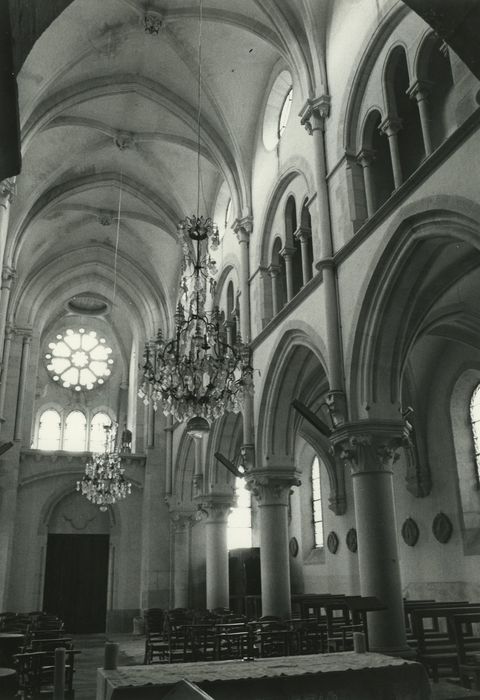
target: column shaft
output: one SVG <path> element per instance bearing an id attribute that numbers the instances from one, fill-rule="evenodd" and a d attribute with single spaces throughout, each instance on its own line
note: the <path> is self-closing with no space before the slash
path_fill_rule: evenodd
<path id="1" fill-rule="evenodd" d="M 174 542 L 174 607 L 179 608 L 189 608 L 190 561 L 190 538 L 191 526 L 193 522 L 193 514 L 174 514 L 174 525 L 175 529 Z"/>
<path id="2" fill-rule="evenodd" d="M 270 266 L 269 273 L 271 278 L 272 300 L 272 313 L 274 318 L 277 315 L 279 310 L 278 299 L 278 284 L 277 280 L 278 274 L 278 270 L 275 266 Z"/>
<path id="3" fill-rule="evenodd" d="M 262 615 L 274 615 L 284 618 L 291 617 L 291 597 L 288 540 L 288 509 L 286 504 L 259 504 L 260 524 L 261 570 L 262 600 Z"/>
<path id="4" fill-rule="evenodd" d="M 429 156 L 433 151 L 430 129 L 430 123 L 428 103 L 426 95 L 421 92 L 417 92 L 416 97 L 419 110 L 423 139 L 426 156 Z"/>
<path id="5" fill-rule="evenodd" d="M 301 249 L 302 271 L 303 285 L 306 285 L 310 279 L 312 274 L 310 260 L 309 262 L 308 247 L 308 239 L 306 235 L 299 236 Z"/>
<path id="6" fill-rule="evenodd" d="M 293 297 L 293 260 L 294 248 L 291 252 L 290 248 L 284 248 L 281 252 L 284 258 L 285 262 L 286 288 L 287 299 L 287 303 L 290 302 Z"/>
<path id="7" fill-rule="evenodd" d="M 13 338 L 13 330 L 7 327 L 5 337 L 5 341 L 3 349 L 3 354 L 0 385 L 0 418 L 4 418 L 4 413 L 7 383 L 8 379 L 8 372 L 10 355 L 12 338 Z"/>
<path id="8" fill-rule="evenodd" d="M 29 363 L 31 336 L 23 336 L 22 350 L 20 368 L 19 383 L 15 418 L 14 437 L 15 440 L 20 440 L 22 436 L 22 422 L 26 388 Z"/>
<path id="9" fill-rule="evenodd" d="M 227 520 L 230 507 L 207 506 L 209 513 L 205 525 L 206 547 L 206 607 L 210 610 L 217 608 L 229 608 L 229 581 L 227 535 Z"/>
<path id="10" fill-rule="evenodd" d="M 368 622 L 370 650 L 389 653 L 406 651 L 407 645 L 404 624 L 404 616 L 397 539 L 392 473 L 388 471 L 374 471 L 354 473 L 353 482 L 358 543 L 358 552 L 361 592 L 362 596 L 376 596 L 387 607 L 387 611 L 370 613 Z"/>

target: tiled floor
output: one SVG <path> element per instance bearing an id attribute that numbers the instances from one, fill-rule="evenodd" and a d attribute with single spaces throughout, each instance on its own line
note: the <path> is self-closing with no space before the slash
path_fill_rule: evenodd
<path id="1" fill-rule="evenodd" d="M 96 670 L 103 665 L 105 641 L 114 641 L 118 643 L 120 648 L 119 659 L 119 665 L 134 665 L 143 663 L 144 647 L 144 638 L 131 635 L 102 635 L 92 636 L 75 636 L 75 647 L 81 650 L 81 654 L 76 658 L 76 668 L 74 685 L 75 691 L 75 700 L 95 700 L 96 690 Z M 432 700 L 480 700 L 480 691 L 471 691 L 446 682 L 432 684 Z"/>

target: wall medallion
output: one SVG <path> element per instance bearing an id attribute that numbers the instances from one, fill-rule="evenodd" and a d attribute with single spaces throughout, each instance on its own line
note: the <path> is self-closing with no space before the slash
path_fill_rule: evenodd
<path id="1" fill-rule="evenodd" d="M 450 539 L 453 531 L 453 526 L 451 521 L 445 513 L 439 512 L 435 517 L 433 521 L 432 528 L 433 533 L 435 537 L 439 542 L 443 544 L 447 543 Z"/>
<path id="2" fill-rule="evenodd" d="M 354 553 L 357 552 L 358 545 L 357 540 L 357 532 L 355 528 L 351 528 L 347 533 L 346 538 L 346 543 L 349 550 Z"/>
<path id="3" fill-rule="evenodd" d="M 289 547 L 290 554 L 294 557 L 296 557 L 298 553 L 299 549 L 298 540 L 294 537 L 290 538 Z"/>
<path id="4" fill-rule="evenodd" d="M 419 538 L 419 529 L 417 523 L 411 518 L 407 518 L 403 524 L 401 531 L 402 536 L 406 544 L 411 547 L 415 546 Z"/>
<path id="5" fill-rule="evenodd" d="M 328 536 L 327 539 L 327 546 L 329 550 L 333 555 L 337 552 L 339 544 L 339 540 L 337 534 L 333 531 L 331 531 Z"/>

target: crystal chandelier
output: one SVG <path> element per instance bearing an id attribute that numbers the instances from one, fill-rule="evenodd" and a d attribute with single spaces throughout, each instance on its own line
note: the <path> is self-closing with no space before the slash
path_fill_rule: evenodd
<path id="1" fill-rule="evenodd" d="M 216 265 L 209 252 L 218 248 L 218 232 L 211 219 L 193 215 L 179 224 L 179 235 L 183 237 L 182 296 L 174 317 L 176 329 L 174 337 L 165 341 L 161 329 L 154 340 L 146 343 L 144 354 L 143 381 L 139 394 L 147 405 L 151 399 L 155 411 L 160 403 L 165 415 L 171 414 L 177 421 L 184 422 L 195 416 L 201 416 L 210 422 L 227 412 L 240 412 L 245 396 L 253 392 L 253 372 L 250 349 L 239 336 L 230 344 L 221 327 L 218 307 L 209 313 L 206 309 L 207 289 L 212 294 L 215 288 Z"/>
<path id="2" fill-rule="evenodd" d="M 146 405 L 151 401 L 155 410 L 161 404 L 165 415 L 171 415 L 181 423 L 198 415 L 210 422 L 227 412 L 240 412 L 246 395 L 253 393 L 253 371 L 249 346 L 242 343 L 240 336 L 230 341 L 222 331 L 218 308 L 208 311 L 206 307 L 208 291 L 212 297 L 215 290 L 216 264 L 209 254 L 219 246 L 218 230 L 214 225 L 211 218 L 196 214 L 186 217 L 178 226 L 178 234 L 182 238 L 183 252 L 181 295 L 174 318 L 175 322 L 175 335 L 166 341 L 160 328 L 155 339 L 146 343 L 144 354 L 143 381 L 139 394 Z M 199 0 L 198 79 L 197 135 L 197 213 L 199 209 L 201 187 L 201 149 L 202 31 L 203 3 Z"/>
<path id="3" fill-rule="evenodd" d="M 92 454 L 85 467 L 85 473 L 81 481 L 77 481 L 76 489 L 92 503 L 99 506 L 101 511 L 106 511 L 109 506 L 131 494 L 131 483 L 125 479 L 120 455 L 112 449 L 112 425 L 105 425 L 105 452 Z"/>

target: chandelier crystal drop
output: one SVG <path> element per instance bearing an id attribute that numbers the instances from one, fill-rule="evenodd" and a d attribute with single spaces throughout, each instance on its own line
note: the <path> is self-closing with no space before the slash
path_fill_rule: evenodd
<path id="1" fill-rule="evenodd" d="M 161 405 L 165 415 L 171 415 L 181 423 L 195 416 L 200 416 L 211 422 L 227 412 L 237 413 L 241 410 L 245 396 L 253 394 L 253 371 L 249 346 L 242 342 L 240 335 L 230 344 L 220 323 L 220 314 L 218 308 L 207 311 L 207 292 L 213 295 L 216 283 L 214 277 L 217 272 L 216 264 L 209 253 L 219 246 L 218 230 L 211 219 L 192 215 L 180 223 L 178 232 L 183 244 L 181 295 L 175 314 L 175 335 L 166 341 L 160 328 L 156 338 L 145 344 L 143 371 L 143 382 L 139 394 L 146 405 L 151 401 L 155 410 Z"/>
<path id="2" fill-rule="evenodd" d="M 125 470 L 121 462 L 121 457 L 113 448 L 112 424 L 104 426 L 105 434 L 105 452 L 92 454 L 85 466 L 85 473 L 81 481 L 77 481 L 76 489 L 92 503 L 99 506 L 101 511 L 107 511 L 109 506 L 131 494 L 131 482 L 126 480 L 124 474 Z"/>

